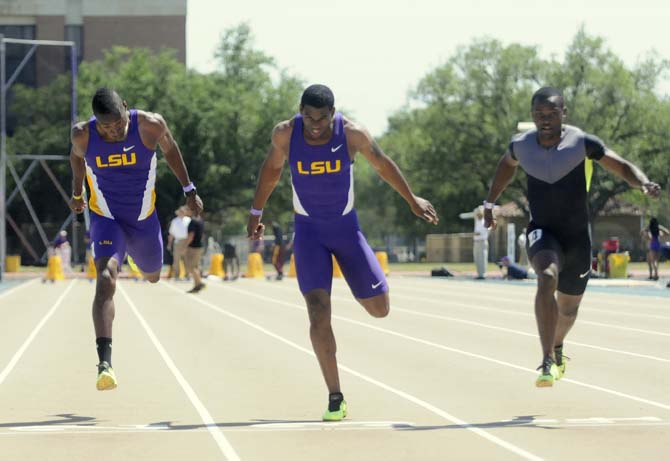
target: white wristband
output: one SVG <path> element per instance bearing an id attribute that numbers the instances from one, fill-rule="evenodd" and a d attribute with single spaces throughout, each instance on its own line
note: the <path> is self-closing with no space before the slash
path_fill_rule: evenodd
<path id="1" fill-rule="evenodd" d="M 263 210 L 261 209 L 259 210 L 252 207 L 250 210 L 250 214 L 254 216 L 262 216 L 263 212 Z"/>
<path id="2" fill-rule="evenodd" d="M 483 204 L 484 209 L 489 209 L 491 210 L 495 207 L 495 203 L 488 202 L 485 200 L 484 199 Z"/>

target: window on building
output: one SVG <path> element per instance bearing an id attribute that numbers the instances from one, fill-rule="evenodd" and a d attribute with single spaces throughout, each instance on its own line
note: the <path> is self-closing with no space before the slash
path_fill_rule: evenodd
<path id="1" fill-rule="evenodd" d="M 9 79 L 22 61 L 30 49 L 32 45 L 15 44 L 7 44 L 6 49 L 6 78 Z M 34 40 L 36 31 L 35 25 L 0 25 L 0 34 L 7 38 L 26 39 Z M 16 83 L 20 83 L 32 87 L 36 87 L 36 60 L 34 54 L 30 59 L 17 78 Z"/>
<path id="2" fill-rule="evenodd" d="M 9 80 L 32 47 L 32 45 L 20 44 L 6 44 L 5 48 L 6 52 L 6 80 Z M 35 40 L 36 28 L 34 25 L 0 25 L 0 34 L 7 38 Z M 16 78 L 14 84 L 21 84 L 32 87 L 37 87 L 36 56 L 33 54 Z M 7 132 L 11 137 L 17 124 L 17 118 L 10 109 L 7 113 L 6 126 Z M 14 99 L 13 86 L 9 90 L 7 94 L 7 108 L 11 107 Z"/>

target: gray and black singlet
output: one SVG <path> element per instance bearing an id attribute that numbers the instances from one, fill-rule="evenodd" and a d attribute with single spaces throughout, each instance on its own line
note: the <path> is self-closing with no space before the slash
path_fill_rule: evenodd
<path id="1" fill-rule="evenodd" d="M 528 254 L 531 260 L 538 251 L 550 249 L 559 254 L 560 268 L 558 290 L 566 294 L 579 295 L 584 292 L 589 276 L 591 260 L 591 244 L 589 232 L 588 207 L 587 197 L 592 171 L 592 160 L 600 160 L 605 154 L 606 148 L 603 142 L 595 136 L 585 133 L 577 127 L 565 125 L 560 142 L 551 148 L 545 148 L 538 143 L 536 129 L 514 136 L 509 146 L 509 152 L 527 174 L 528 200 L 531 214 L 527 240 Z"/>

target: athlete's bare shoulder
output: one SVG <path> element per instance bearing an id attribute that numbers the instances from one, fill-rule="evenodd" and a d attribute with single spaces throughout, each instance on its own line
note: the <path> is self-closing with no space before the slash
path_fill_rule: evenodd
<path id="1" fill-rule="evenodd" d="M 140 128 L 153 129 L 157 129 L 162 130 L 166 128 L 166 123 L 162 115 L 158 113 L 144 111 L 142 110 L 137 110 L 138 118 L 138 125 Z"/>
<path id="2" fill-rule="evenodd" d="M 89 126 L 88 121 L 77 122 L 72 128 L 71 131 L 71 137 L 72 141 L 79 141 L 84 138 L 88 138 Z"/>
<path id="3" fill-rule="evenodd" d="M 75 152 L 77 152 L 80 156 L 85 153 L 88 145 L 89 137 L 89 125 L 87 121 L 82 121 L 84 122 L 79 122 L 74 125 L 71 130 L 71 142 L 75 148 Z"/>
<path id="4" fill-rule="evenodd" d="M 345 134 L 350 147 L 354 152 L 362 150 L 363 148 L 371 146 L 374 142 L 374 140 L 367 129 L 361 124 L 345 117 L 343 117 Z"/>
<path id="5" fill-rule="evenodd" d="M 138 118 L 138 126 L 141 138 L 145 146 L 154 149 L 157 144 L 159 139 L 161 139 L 167 130 L 167 125 L 162 115 L 158 113 L 144 111 L 142 110 L 137 110 Z"/>
<path id="6" fill-rule="evenodd" d="M 280 122 L 273 128 L 272 137 L 272 144 L 278 147 L 287 149 L 289 145 L 293 129 L 294 123 L 294 118 Z"/>

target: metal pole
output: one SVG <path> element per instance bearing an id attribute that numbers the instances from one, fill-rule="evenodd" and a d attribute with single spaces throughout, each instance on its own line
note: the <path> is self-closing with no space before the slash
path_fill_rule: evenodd
<path id="1" fill-rule="evenodd" d="M 38 164 L 38 160 L 33 160 L 29 166 L 24 172 L 20 179 L 20 183 L 25 183 L 30 174 Z M 10 194 L 8 198 L 6 198 L 5 205 L 8 208 L 13 200 L 19 193 L 18 187 Z M 9 216 L 9 214 L 6 215 Z"/>
<path id="2" fill-rule="evenodd" d="M 15 44 L 34 45 L 27 55 L 19 66 L 25 65 L 35 51 L 35 47 L 40 45 L 51 46 L 71 46 L 72 86 L 72 106 L 71 115 L 72 123 L 76 122 L 77 115 L 76 84 L 77 63 L 75 42 L 69 41 L 35 40 L 30 40 L 6 38 L 0 33 L 0 282 L 4 277 L 7 246 L 6 237 L 6 222 L 8 218 L 6 200 L 6 180 L 8 156 L 6 150 L 6 98 L 8 90 L 18 73 L 19 69 L 12 77 L 11 81 L 7 82 L 6 71 L 6 43 Z M 34 159 L 56 158 L 56 156 L 24 156 L 21 160 Z M 18 186 L 30 211 L 32 207 L 19 182 Z M 41 226 L 37 220 L 36 224 L 42 238 L 45 239 Z M 13 171 L 16 181 L 20 181 L 17 174 Z M 67 155 L 59 158 L 67 159 Z"/>
<path id="3" fill-rule="evenodd" d="M 71 87 L 71 96 L 72 100 L 71 113 L 71 124 L 73 125 L 77 123 L 77 77 L 78 70 L 77 57 L 77 51 L 76 44 L 72 43 L 71 48 L 71 76 L 72 80 Z"/>
<path id="4" fill-rule="evenodd" d="M 77 46 L 73 43 L 70 47 L 71 79 L 71 126 L 77 123 L 77 96 L 76 92 L 77 72 Z M 78 246 L 77 223 L 76 215 L 72 214 L 73 219 L 72 222 L 72 258 L 74 262 L 78 262 Z"/>
<path id="5" fill-rule="evenodd" d="M 9 38 L 5 38 L 4 41 L 6 43 L 15 44 L 34 45 L 57 46 L 70 46 L 75 43 L 72 41 L 64 41 L 44 40 L 22 39 Z"/>
<path id="6" fill-rule="evenodd" d="M 6 252 L 6 207 L 5 203 L 6 191 L 6 163 L 7 159 L 6 146 L 6 88 L 5 84 L 6 78 L 6 52 L 4 35 L 0 35 L 0 138 L 0 233 L 0 281 L 4 279 Z"/>

